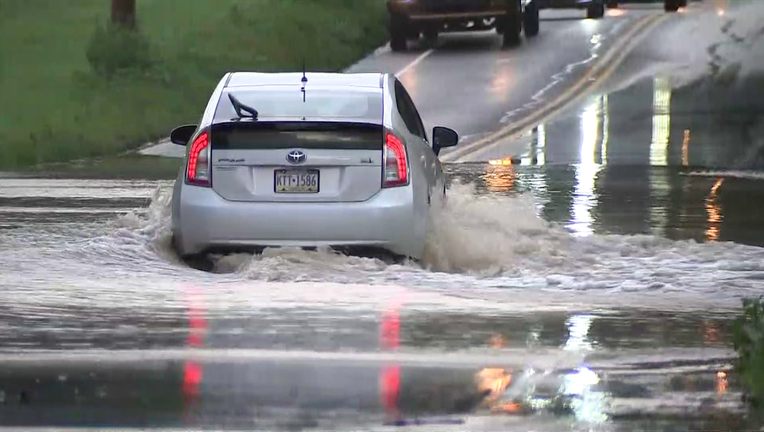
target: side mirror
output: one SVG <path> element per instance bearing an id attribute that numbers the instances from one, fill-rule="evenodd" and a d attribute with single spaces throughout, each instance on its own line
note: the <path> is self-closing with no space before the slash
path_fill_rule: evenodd
<path id="1" fill-rule="evenodd" d="M 437 126 L 433 128 L 433 150 L 437 156 L 442 148 L 457 146 L 459 138 L 457 132 L 451 129 L 446 127 Z"/>
<path id="2" fill-rule="evenodd" d="M 185 125 L 174 128 L 170 135 L 170 139 L 172 143 L 179 145 L 186 146 L 189 140 L 190 140 L 197 128 L 197 125 Z"/>

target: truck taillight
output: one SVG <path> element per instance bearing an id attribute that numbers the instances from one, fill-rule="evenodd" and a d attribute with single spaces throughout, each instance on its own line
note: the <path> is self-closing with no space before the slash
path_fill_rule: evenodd
<path id="1" fill-rule="evenodd" d="M 209 163 L 210 157 L 209 136 L 208 132 L 202 132 L 193 142 L 189 153 L 186 176 L 187 183 L 202 186 L 210 187 L 210 170 Z"/>
<path id="2" fill-rule="evenodd" d="M 407 185 L 409 182 L 409 176 L 406 149 L 402 141 L 392 133 L 388 132 L 386 134 L 385 147 L 383 161 L 384 165 L 383 178 L 383 187 L 394 187 Z"/>

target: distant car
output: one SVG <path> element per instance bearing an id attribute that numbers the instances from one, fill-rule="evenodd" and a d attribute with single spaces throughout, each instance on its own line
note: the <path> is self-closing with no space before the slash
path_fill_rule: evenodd
<path id="1" fill-rule="evenodd" d="M 211 96 L 199 125 L 180 126 L 171 132 L 172 143 L 187 146 L 185 164 L 175 183 L 172 202 L 172 222 L 173 242 L 179 254 L 184 257 L 215 251 L 261 250 L 266 247 L 331 247 L 350 250 L 390 252 L 394 255 L 421 258 L 428 229 L 431 203 L 445 193 L 445 181 L 438 154 L 442 148 L 456 146 L 458 133 L 445 127 L 435 127 L 430 138 L 407 91 L 396 77 L 385 74 L 272 74 L 237 72 L 224 75 Z"/>
<path id="2" fill-rule="evenodd" d="M 520 42 L 520 35 L 523 30 L 528 37 L 538 35 L 540 26 L 538 0 L 387 0 L 389 15 L 389 27 L 390 43 L 392 51 L 403 51 L 407 49 L 407 39 L 418 39 L 422 34 L 426 40 L 434 41 L 440 32 L 467 31 L 474 31 L 495 29 L 498 33 L 503 35 L 504 46 L 513 46 Z"/>
<path id="3" fill-rule="evenodd" d="M 618 2 L 614 0 L 537 0 L 541 9 L 556 9 L 571 8 L 586 9 L 588 18 L 598 19 L 603 17 L 605 13 L 605 7 L 618 7 Z"/>

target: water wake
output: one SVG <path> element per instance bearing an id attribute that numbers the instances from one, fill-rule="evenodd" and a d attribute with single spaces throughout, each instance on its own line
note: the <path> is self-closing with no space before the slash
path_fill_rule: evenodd
<path id="1" fill-rule="evenodd" d="M 347 256 L 328 249 L 313 251 L 289 248 L 269 249 L 258 255 L 238 254 L 210 256 L 213 272 L 205 277 L 242 281 L 251 280 L 275 282 L 322 282 L 355 284 L 419 286 L 453 291 L 487 287 L 532 292 L 549 291 L 575 293 L 604 293 L 608 295 L 647 294 L 696 297 L 705 300 L 723 298 L 727 300 L 753 295 L 761 289 L 764 272 L 761 248 L 729 243 L 698 243 L 694 241 L 676 241 L 649 235 L 594 235 L 586 237 L 575 237 L 559 225 L 545 221 L 537 215 L 536 204 L 530 195 L 508 196 L 476 194 L 472 185 L 454 184 L 449 191 L 447 201 L 433 204 L 432 224 L 422 261 L 391 264 L 379 259 Z M 158 188 L 150 206 L 144 214 L 135 213 L 120 218 L 111 237 L 123 251 L 119 255 L 135 254 L 145 259 L 175 264 L 180 262 L 171 247 L 170 218 L 170 190 Z"/>

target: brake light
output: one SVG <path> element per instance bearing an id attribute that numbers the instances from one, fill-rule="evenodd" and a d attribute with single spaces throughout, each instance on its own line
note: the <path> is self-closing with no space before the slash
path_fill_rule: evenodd
<path id="1" fill-rule="evenodd" d="M 405 147 L 401 140 L 391 133 L 387 132 L 386 139 L 384 158 L 383 187 L 394 187 L 407 185 L 409 182 L 407 157 Z"/>
<path id="2" fill-rule="evenodd" d="M 193 142 L 189 153 L 187 169 L 187 182 L 191 184 L 202 186 L 210 186 L 209 157 L 209 136 L 208 132 L 204 132 L 197 137 Z"/>

